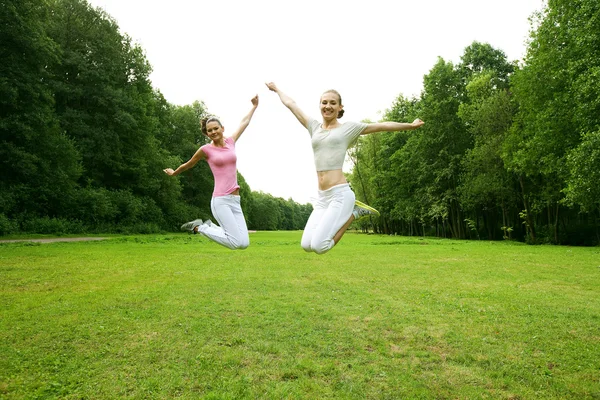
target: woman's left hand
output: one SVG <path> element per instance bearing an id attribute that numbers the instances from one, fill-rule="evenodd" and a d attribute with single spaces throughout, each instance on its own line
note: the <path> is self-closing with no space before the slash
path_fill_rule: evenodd
<path id="1" fill-rule="evenodd" d="M 251 100 L 252 103 L 254 107 L 258 106 L 259 101 L 258 94 L 254 96 Z"/>
<path id="2" fill-rule="evenodd" d="M 417 118 L 417 119 L 414 120 L 411 125 L 415 128 L 418 128 L 425 124 L 424 123 L 422 120 Z"/>

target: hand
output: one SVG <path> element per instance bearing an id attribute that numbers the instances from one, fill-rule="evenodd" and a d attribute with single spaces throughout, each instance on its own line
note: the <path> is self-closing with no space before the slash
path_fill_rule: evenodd
<path id="1" fill-rule="evenodd" d="M 269 90 L 276 92 L 277 92 L 278 89 L 277 88 L 275 84 L 276 83 L 270 82 L 265 84 L 267 85 L 265 86 L 267 86 Z"/>
<path id="2" fill-rule="evenodd" d="M 163 170 L 167 175 L 172 176 L 174 175 L 174 170 L 170 168 L 167 168 Z"/>
<path id="3" fill-rule="evenodd" d="M 414 120 L 411 125 L 416 129 L 417 128 L 418 128 L 425 124 L 424 123 L 422 120 L 417 118 L 417 119 Z"/>
<path id="4" fill-rule="evenodd" d="M 255 95 L 251 100 L 252 103 L 254 107 L 257 107 L 258 106 L 259 100 L 258 95 Z"/>

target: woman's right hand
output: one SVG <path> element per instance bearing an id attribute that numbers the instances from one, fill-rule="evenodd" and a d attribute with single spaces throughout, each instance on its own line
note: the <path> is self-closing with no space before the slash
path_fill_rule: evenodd
<path id="1" fill-rule="evenodd" d="M 278 89 L 277 88 L 275 84 L 276 83 L 270 82 L 268 83 L 266 83 L 266 85 L 270 91 L 277 92 Z"/>
<path id="2" fill-rule="evenodd" d="M 167 168 L 163 170 L 167 175 L 172 176 L 174 175 L 174 170 L 171 168 Z"/>
<path id="3" fill-rule="evenodd" d="M 297 105 L 294 100 L 284 93 L 280 91 L 277 87 L 274 82 L 268 82 L 270 83 L 265 83 L 268 89 L 276 93 L 279 97 L 281 101 L 295 116 L 302 125 L 307 129 L 309 118 Z"/>

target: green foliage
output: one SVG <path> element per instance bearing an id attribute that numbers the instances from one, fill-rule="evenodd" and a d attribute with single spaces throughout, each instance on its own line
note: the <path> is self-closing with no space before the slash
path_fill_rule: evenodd
<path id="1" fill-rule="evenodd" d="M 348 153 L 354 169 L 347 175 L 358 198 L 380 210 L 381 217 L 362 221 L 359 228 L 383 233 L 467 238 L 473 230 L 464 222 L 469 220 L 481 239 L 513 238 L 534 243 L 596 244 L 600 242 L 599 142 L 600 120 L 600 2 L 593 0 L 549 0 L 545 9 L 534 16 L 527 55 L 522 66 L 506 59 L 504 52 L 487 43 L 474 42 L 465 48 L 457 65 L 439 58 L 424 79 L 421 97 L 409 99 L 399 95 L 384 115 L 384 120 L 408 122 L 421 117 L 426 125 L 415 131 L 362 136 Z M 199 119 L 209 113 L 202 100 L 183 106 L 171 105 L 148 79 L 152 68 L 141 47 L 120 31 L 115 19 L 83 0 L 6 1 L 0 7 L 0 184 L 0 235 L 25 229 L 32 232 L 102 231 L 153 232 L 178 229 L 183 221 L 211 216 L 210 208 L 214 179 L 205 162 L 173 179 L 161 171 L 187 161 L 207 139 L 200 131 Z M 302 229 L 313 207 L 252 190 L 239 174 L 243 208 L 250 229 Z"/>
<path id="2" fill-rule="evenodd" d="M 567 165 L 570 172 L 570 176 L 565 191 L 567 195 L 567 201 L 571 204 L 576 204 L 581 206 L 585 211 L 592 212 L 596 210 L 600 210 L 600 131 L 584 135 L 580 144 L 570 152 L 567 158 Z"/>
<path id="3" fill-rule="evenodd" d="M 60 235 L 69 233 L 74 234 L 82 233 L 86 231 L 86 227 L 78 220 L 72 220 L 61 218 L 39 217 L 35 217 L 24 219 L 21 224 L 21 231 L 27 233 L 51 234 L 56 235 Z"/>
<path id="4" fill-rule="evenodd" d="M 512 233 L 514 229 L 512 227 L 508 226 L 502 226 L 501 228 L 503 232 L 503 239 L 508 240 L 512 239 L 511 238 Z"/>
<path id="5" fill-rule="evenodd" d="M 59 128 L 58 120 L 53 112 L 53 94 L 48 88 L 48 67 L 57 64 L 59 51 L 52 40 L 45 34 L 44 25 L 49 19 L 49 11 L 46 3 L 37 1 L 9 1 L 2 2 L 0 9 L 0 59 L 0 137 L 0 212 L 9 217 L 22 212 L 45 213 L 52 215 L 59 214 L 65 210 L 61 202 L 62 196 L 73 191 L 75 187 L 74 181 L 80 176 L 79 155 L 73 143 Z"/>
<path id="6" fill-rule="evenodd" d="M 141 49 L 132 43 L 129 37 L 121 35 L 115 22 L 101 10 L 91 8 L 88 3 L 77 0 L 56 0 L 52 9 L 53 17 L 47 28 L 48 33 L 60 47 L 62 62 L 51 69 L 50 85 L 53 89 L 56 111 L 62 128 L 68 136 L 74 139 L 82 154 L 86 183 L 111 189 L 128 189 L 139 195 L 153 195 L 160 187 L 160 180 L 156 173 L 166 161 L 165 153 L 160 151 L 159 143 L 155 136 L 157 128 L 155 117 L 147 111 L 154 100 L 154 93 L 149 80 L 150 67 Z"/>
<path id="7" fill-rule="evenodd" d="M 531 234 L 535 233 L 535 220 L 540 218 L 540 210 L 559 210 L 561 204 L 577 201 L 586 201 L 585 207 L 593 211 L 599 208 L 582 197 L 575 196 L 578 179 L 571 176 L 579 172 L 573 169 L 577 162 L 576 150 L 587 132 L 596 132 L 600 126 L 600 95 L 597 91 L 600 61 L 600 4 L 596 1 L 584 0 L 570 1 L 559 0 L 548 2 L 547 8 L 537 16 L 537 27 L 533 30 L 524 67 L 515 73 L 512 86 L 518 105 L 518 113 L 505 144 L 503 157 L 508 169 L 520 175 L 522 194 L 530 219 L 528 223 Z M 559 242 L 559 212 L 549 212 L 555 217 L 548 217 L 546 224 L 554 226 L 553 241 Z M 566 202 L 565 193 L 572 193 Z M 567 160 L 572 153 L 572 161 Z"/>
<path id="8" fill-rule="evenodd" d="M 8 235 L 14 233 L 18 231 L 18 225 L 13 221 L 12 221 L 4 215 L 5 214 L 0 213 L 0 236 Z"/>
<path id="9" fill-rule="evenodd" d="M 258 230 L 298 230 L 303 229 L 313 208 L 310 204 L 302 205 L 295 202 L 291 199 L 285 200 L 281 198 L 277 198 L 269 194 L 261 192 L 253 192 L 251 198 L 251 203 L 248 208 L 247 215 L 249 229 Z"/>
<path id="10" fill-rule="evenodd" d="M 501 50 L 493 48 L 489 43 L 482 43 L 475 41 L 464 50 L 459 67 L 459 70 L 463 76 L 467 85 L 472 80 L 474 75 L 483 73 L 493 71 L 491 78 L 493 87 L 497 89 L 507 89 L 509 86 L 509 78 L 515 70 L 515 64 L 507 62 L 505 53 Z"/>
<path id="11" fill-rule="evenodd" d="M 120 32 L 117 23 L 102 10 L 93 8 L 84 0 L 20 1 L 9 0 L 0 6 L 0 55 L 3 61 L 0 65 L 0 195 L 1 235 L 21 229 L 30 232 L 78 233 L 84 231 L 157 232 L 161 230 L 177 230 L 183 221 L 200 217 L 209 218 L 213 181 L 209 167 L 205 162 L 175 180 L 161 171 L 190 158 L 207 139 L 200 131 L 199 120 L 208 112 L 203 102 L 197 101 L 188 106 L 175 106 L 168 103 L 159 91 L 153 88 L 149 79 L 151 68 L 142 48 Z M 251 199 L 251 191 L 240 176 L 245 197 Z M 298 221 L 287 224 L 296 226 Z"/>
<path id="12" fill-rule="evenodd" d="M 355 169 L 348 175 L 357 196 L 378 208 L 382 214 L 375 226 L 376 231 L 398 234 L 421 235 L 431 231 L 434 235 L 466 238 L 470 229 L 463 221 L 470 221 L 482 238 L 495 239 L 510 237 L 533 243 L 600 243 L 600 195 L 596 183 L 599 179 L 598 135 L 600 122 L 600 2 L 588 0 L 555 0 L 535 16 L 525 63 L 519 67 L 507 59 L 503 52 L 486 43 L 474 42 L 466 48 L 458 65 L 439 59 L 424 80 L 424 89 L 420 98 L 409 101 L 400 96 L 383 118 L 406 122 L 420 116 L 426 124 L 416 132 L 373 135 L 361 140 L 349 154 Z M 592 233 L 588 240 L 581 240 L 581 230 Z"/>
<path id="13" fill-rule="evenodd" d="M 475 221 L 471 219 L 468 218 L 464 220 L 468 228 L 471 232 L 474 232 L 478 240 L 480 240 L 480 238 L 477 226 Z"/>

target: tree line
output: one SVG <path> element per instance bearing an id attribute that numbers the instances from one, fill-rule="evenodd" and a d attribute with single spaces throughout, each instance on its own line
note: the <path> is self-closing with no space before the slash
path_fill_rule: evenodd
<path id="1" fill-rule="evenodd" d="M 545 8 L 532 16 L 526 56 L 521 64 L 509 61 L 504 53 L 488 44 L 475 42 L 466 47 L 457 65 L 440 58 L 424 78 L 424 88 L 419 98 L 407 98 L 400 95 L 384 115 L 384 120 L 411 121 L 418 116 L 425 121 L 424 127 L 414 132 L 374 135 L 361 138 L 349 153 L 354 166 L 349 178 L 359 197 L 380 210 L 381 218 L 362 223 L 365 230 L 371 223 L 376 232 L 406 235 L 433 235 L 441 237 L 480 239 L 513 239 L 534 243 L 591 245 L 600 243 L 600 3 L 596 0 L 549 0 Z"/>
<path id="2" fill-rule="evenodd" d="M 182 222 L 196 218 L 209 218 L 213 179 L 207 164 L 202 163 L 179 179 L 171 179 L 161 169 L 186 161 L 207 139 L 200 131 L 199 120 L 209 112 L 201 100 L 185 106 L 171 105 L 148 79 L 152 69 L 141 47 L 119 31 L 116 21 L 100 9 L 91 7 L 85 0 L 6 0 L 0 8 L 0 169 L 0 235 L 19 232 L 57 233 L 104 232 L 151 232 L 176 230 Z M 251 190 L 243 176 L 239 175 L 244 212 L 250 229 L 302 229 L 313 207 Z"/>
<path id="3" fill-rule="evenodd" d="M 417 98 L 398 97 L 384 114 L 384 120 L 410 121 L 419 116 L 427 124 L 415 132 L 385 133 L 362 137 L 348 153 L 355 166 L 347 176 L 359 198 L 379 209 L 382 217 L 358 222 L 359 227 L 381 233 L 495 240 L 505 238 L 537 243 L 576 244 L 599 244 L 600 236 L 600 3 L 593 0 L 549 0 L 544 10 L 532 16 L 526 56 L 522 63 L 507 60 L 505 53 L 485 43 L 474 42 L 466 48 L 457 65 L 440 58 L 424 78 L 422 94 Z M 18 232 L 152 232 L 177 229 L 181 222 L 194 218 L 209 218 L 213 180 L 207 164 L 202 163 L 178 179 L 169 179 L 161 169 L 184 161 L 208 140 L 200 131 L 198 120 L 209 113 L 202 100 L 183 106 L 171 105 L 148 79 L 152 69 L 141 47 L 119 31 L 116 21 L 102 10 L 91 7 L 85 0 L 6 0 L 0 8 L 0 228 L 0 235 Z M 250 229 L 302 229 L 313 207 L 252 190 L 239 174 L 243 207 Z"/>

